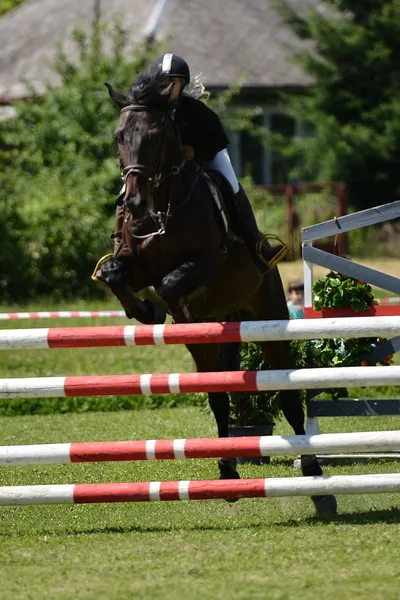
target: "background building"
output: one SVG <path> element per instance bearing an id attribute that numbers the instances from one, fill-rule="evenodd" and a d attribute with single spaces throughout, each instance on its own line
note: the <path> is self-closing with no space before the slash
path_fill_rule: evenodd
<path id="1" fill-rule="evenodd" d="M 311 82 L 302 71 L 290 61 L 290 53 L 301 46 L 274 8 L 275 0 L 175 0 L 80 0 L 31 0 L 1 18 L 0 23 L 1 52 L 0 57 L 0 104 L 2 118 L 9 116 L 12 101 L 30 96 L 32 84 L 39 95 L 45 88 L 46 81 L 57 86 L 57 76 L 49 65 L 57 44 L 61 42 L 66 53 L 71 56 L 76 51 L 71 39 L 72 30 L 78 27 L 89 27 L 95 17 L 107 22 L 116 14 L 121 15 L 123 25 L 130 30 L 132 46 L 145 40 L 168 40 L 167 49 L 186 58 L 194 75 L 202 72 L 202 79 L 207 88 L 214 92 L 227 88 L 243 77 L 241 93 L 235 100 L 236 105 L 247 107 L 261 107 L 261 112 L 256 121 L 268 130 L 293 133 L 299 136 L 307 135 L 302 124 L 287 117 L 279 109 L 278 100 L 280 91 L 295 92 Z M 271 152 L 262 142 L 245 132 L 230 132 L 231 144 L 229 150 L 239 177 L 250 173 L 256 184 L 285 183 L 287 170 L 279 154 Z M 297 0 L 296 7 L 309 6 L 312 0 Z"/>

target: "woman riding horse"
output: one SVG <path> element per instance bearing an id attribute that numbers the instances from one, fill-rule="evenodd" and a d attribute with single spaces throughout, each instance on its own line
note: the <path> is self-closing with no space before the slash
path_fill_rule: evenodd
<path id="1" fill-rule="evenodd" d="M 229 183 L 234 194 L 233 201 L 227 202 L 227 206 L 235 232 L 244 241 L 255 264 L 263 272 L 276 266 L 280 261 L 284 259 L 288 251 L 288 247 L 282 244 L 272 247 L 267 238 L 276 238 L 272 235 L 264 236 L 258 228 L 251 204 L 242 186 L 239 184 L 226 149 L 229 142 L 220 119 L 217 114 L 200 100 L 185 92 L 185 88 L 190 84 L 190 71 L 187 62 L 182 58 L 174 54 L 165 54 L 155 59 L 148 70 L 151 75 L 164 74 L 173 84 L 169 99 L 173 108 L 174 122 L 179 132 L 183 144 L 184 156 L 186 160 L 193 160 L 200 165 L 206 165 L 222 174 Z M 117 221 L 116 233 L 120 232 L 122 223 L 122 211 L 118 211 L 117 216 Z"/>
<path id="2" fill-rule="evenodd" d="M 121 167 L 126 186 L 122 209 L 121 244 L 126 244 L 130 253 L 124 258 L 118 251 L 96 271 L 119 298 L 128 315 L 144 323 L 157 323 L 155 302 L 144 303 L 135 293 L 157 293 L 158 300 L 162 299 L 175 321 L 184 321 L 186 317 L 176 313 L 179 297 L 183 299 L 188 312 L 204 320 L 226 320 L 227 316 L 235 314 L 239 320 L 288 320 L 288 309 L 278 269 L 268 269 L 265 274 L 257 267 L 244 243 L 236 236 L 230 236 L 221 225 L 221 215 L 201 169 L 195 161 L 183 159 L 182 142 L 170 107 L 175 107 L 175 119 L 189 102 L 182 92 L 181 78 L 168 82 L 162 74 L 141 76 L 125 95 L 108 85 L 111 98 L 118 104 L 120 111 L 115 136 L 117 140 Z M 195 362 L 197 373 L 236 369 L 236 352 L 224 351 L 227 345 L 187 343 L 187 347 Z M 281 390 L 280 397 L 282 411 L 296 435 L 304 435 L 304 412 L 299 390 Z M 265 359 L 273 369 L 294 369 L 295 365 L 288 340 L 260 342 Z M 229 433 L 229 398 L 224 386 L 221 391 L 209 393 L 209 404 L 215 416 L 219 437 L 227 437 Z M 322 470 L 314 454 L 301 457 L 302 474 L 306 476 L 322 475 Z M 312 497 L 318 514 L 337 511 L 335 497 L 325 495 Z M 234 459 L 221 459 L 218 464 L 221 478 L 239 478 Z M 191 122 L 188 135 L 183 141 L 196 142 L 190 131 L 202 134 L 203 123 Z M 187 135 L 182 125 L 182 136 Z M 216 146 L 217 155 L 222 150 Z"/>

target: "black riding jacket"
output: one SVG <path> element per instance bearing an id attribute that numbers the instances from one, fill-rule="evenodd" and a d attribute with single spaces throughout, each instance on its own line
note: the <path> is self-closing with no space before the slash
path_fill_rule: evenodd
<path id="1" fill-rule="evenodd" d="M 195 153 L 195 159 L 199 164 L 211 161 L 218 152 L 226 148 L 229 142 L 220 119 L 214 111 L 205 105 L 202 101 L 182 94 L 176 104 L 174 115 L 174 119 L 182 139 L 182 144 L 186 144 L 192 146 Z"/>

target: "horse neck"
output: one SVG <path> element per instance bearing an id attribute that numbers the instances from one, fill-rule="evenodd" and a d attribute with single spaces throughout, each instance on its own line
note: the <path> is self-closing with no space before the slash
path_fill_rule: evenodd
<path id="1" fill-rule="evenodd" d="M 154 212 L 171 212 L 175 206 L 179 205 L 182 201 L 182 195 L 185 189 L 182 171 L 175 175 L 170 174 L 174 167 L 181 168 L 183 157 L 176 144 L 170 142 L 166 146 L 164 155 L 169 158 L 162 166 L 162 179 L 164 179 L 159 187 L 153 192 L 153 208 Z"/>
<path id="2" fill-rule="evenodd" d="M 182 178 L 182 173 L 167 178 L 153 193 L 153 206 L 152 208 L 154 212 L 172 213 L 174 208 L 182 202 L 182 194 L 179 190 L 183 191 Z"/>

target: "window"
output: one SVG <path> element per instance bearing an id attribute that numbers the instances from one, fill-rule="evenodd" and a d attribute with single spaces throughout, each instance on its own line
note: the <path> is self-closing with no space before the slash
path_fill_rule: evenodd
<path id="1" fill-rule="evenodd" d="M 239 176 L 250 176 L 255 184 L 261 184 L 265 183 L 264 165 L 265 161 L 265 150 L 263 142 L 259 137 L 252 135 L 246 131 L 244 131 L 239 133 Z M 253 120 L 254 124 L 258 126 L 263 126 L 264 122 L 264 115 L 257 115 Z"/>
<path id="2" fill-rule="evenodd" d="M 271 183 L 276 184 L 282 184 L 287 183 L 290 166 L 286 158 L 280 152 L 271 152 Z M 270 116 L 270 131 L 274 133 L 279 133 L 290 137 L 295 135 L 295 122 L 292 118 L 285 115 L 276 113 Z"/>
<path id="3" fill-rule="evenodd" d="M 256 185 L 275 184 L 286 184 L 291 166 L 281 153 L 273 152 L 262 139 L 245 131 L 239 132 L 233 131 L 228 133 L 231 141 L 228 149 L 235 171 L 238 177 L 250 176 Z M 264 107 L 264 114 L 257 115 L 253 120 L 254 124 L 276 133 L 280 133 L 286 136 L 295 136 L 304 137 L 312 133 L 302 124 L 298 124 L 290 117 L 277 111 L 274 107 L 269 105 Z"/>

